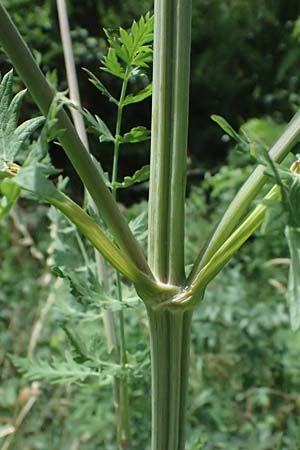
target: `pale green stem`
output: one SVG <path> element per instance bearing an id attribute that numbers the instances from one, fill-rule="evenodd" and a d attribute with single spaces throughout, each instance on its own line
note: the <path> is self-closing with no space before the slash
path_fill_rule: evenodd
<path id="1" fill-rule="evenodd" d="M 177 310 L 176 312 L 169 310 L 158 311 L 147 309 L 150 327 L 151 347 L 152 369 L 152 445 L 151 450 L 185 450 L 185 442 L 186 404 L 187 393 L 189 358 L 191 321 L 192 317 L 192 311 Z"/>
<path id="2" fill-rule="evenodd" d="M 154 23 L 154 57 L 153 80 L 151 161 L 150 189 L 149 200 L 149 234 L 148 249 L 149 263 L 156 277 L 162 281 L 180 285 L 184 279 L 184 204 L 185 200 L 188 117 L 189 81 L 191 28 L 191 0 L 157 0 L 155 4 Z"/>
<path id="3" fill-rule="evenodd" d="M 185 279 L 184 266 L 184 206 L 185 200 L 189 86 L 192 0 L 156 0 L 154 16 L 154 58 L 153 81 L 152 117 L 151 162 L 149 204 L 148 258 L 151 269 L 156 277 L 163 282 L 179 286 L 183 284 Z M 184 450 L 185 446 L 186 397 L 187 392 L 189 343 L 192 312 L 179 308 L 173 311 L 162 308 L 154 310 L 148 307 L 151 341 L 152 377 L 152 450 Z"/>
<path id="4" fill-rule="evenodd" d="M 263 222 L 268 208 L 266 204 L 262 203 L 255 208 L 242 223 L 221 246 L 211 258 L 207 264 L 202 268 L 191 284 L 187 289 L 189 295 L 195 297 L 198 293 L 203 291 L 207 285 L 217 274 L 237 251 L 248 239 Z M 279 186 L 275 185 L 263 199 L 269 201 L 279 200 L 281 191 Z"/>
<path id="5" fill-rule="evenodd" d="M 90 264 L 89 258 L 87 254 L 86 250 L 81 237 L 76 228 L 75 229 L 75 237 L 78 244 L 78 246 L 82 256 L 84 264 L 85 264 L 86 268 L 89 268 Z"/>
<path id="6" fill-rule="evenodd" d="M 127 363 L 126 340 L 124 314 L 122 307 L 118 313 L 120 332 L 120 364 L 123 370 L 123 377 L 119 380 L 120 388 L 119 416 L 119 430 L 118 430 L 120 450 L 129 450 L 131 447 L 131 437 L 129 413 L 129 401 L 128 380 L 126 372 Z M 115 135 L 113 160 L 112 181 L 112 194 L 115 200 L 117 199 L 117 189 L 116 184 L 118 177 L 120 139 L 123 111 L 123 104 L 126 94 L 128 79 L 129 69 L 127 66 L 125 73 L 118 105 Z M 118 300 L 122 303 L 123 299 L 122 288 L 120 275 L 117 271 L 117 286 Z"/>
<path id="7" fill-rule="evenodd" d="M 208 262 L 233 231 L 239 224 L 248 209 L 250 204 L 261 190 L 268 178 L 264 173 L 264 166 L 258 166 L 244 184 L 230 204 L 221 220 L 212 234 L 209 240 L 201 251 L 197 259 L 189 276 L 188 282 L 192 283 L 197 276 L 199 272 Z M 270 156 L 275 162 L 279 163 L 284 159 L 299 140 L 300 136 L 300 111 L 298 111 L 292 119 L 286 129 L 270 150 Z"/>
<path id="8" fill-rule="evenodd" d="M 80 139 L 65 110 L 61 109 L 57 114 L 58 128 L 64 130 L 59 139 L 65 151 L 82 181 L 92 197 L 104 220 L 113 234 L 118 244 L 125 254 L 145 273 L 152 275 L 140 246 L 132 234 L 125 219 L 120 212 L 117 205 L 107 187 L 97 168 L 87 150 Z M 50 107 L 55 95 L 54 89 L 50 86 L 34 60 L 31 53 L 26 44 L 11 20 L 4 7 L 0 3 L 0 42 L 13 63 L 22 79 L 27 86 L 34 100 L 44 115 L 47 116 Z"/>

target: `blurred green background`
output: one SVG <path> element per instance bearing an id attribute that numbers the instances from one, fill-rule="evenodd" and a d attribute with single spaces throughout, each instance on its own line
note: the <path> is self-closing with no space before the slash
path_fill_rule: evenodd
<path id="1" fill-rule="evenodd" d="M 300 332 L 291 332 L 285 298 L 288 268 L 286 262 L 288 251 L 283 235 L 280 213 L 275 211 L 269 221 L 246 245 L 209 288 L 205 300 L 194 316 L 188 435 L 188 450 L 300 450 Z M 300 3 L 292 0 L 194 0 L 190 117 L 186 255 L 188 265 L 192 262 L 201 243 L 253 166 L 251 159 L 237 152 L 230 141 L 209 117 L 214 113 L 224 116 L 237 130 L 242 124 L 270 145 L 291 116 L 300 106 Z M 78 311 L 87 313 L 87 305 L 81 305 L 71 317 L 72 295 L 67 294 L 64 283 L 55 289 L 55 300 L 49 300 L 54 281 L 49 281 L 49 223 L 54 224 L 45 206 L 22 201 L 11 218 L 0 224 L 0 450 L 4 449 L 8 438 L 1 435 L 15 420 L 37 388 L 21 376 L 8 355 L 23 356 L 33 353 L 38 360 L 61 359 L 70 345 L 61 316 L 68 317 L 67 325 L 85 341 L 105 353 L 103 328 L 100 320 L 89 327 L 79 320 Z M 109 385 L 100 387 L 91 383 L 56 385 L 41 381 L 37 399 L 18 430 L 9 448 L 16 450 L 112 450 L 117 448 L 115 432 L 112 393 Z M 149 1 L 72 0 L 69 4 L 70 20 L 83 104 L 113 125 L 115 118 L 113 107 L 92 87 L 81 68 L 86 67 L 99 75 L 100 60 L 107 50 L 102 27 L 110 29 L 129 26 L 133 19 L 153 8 Z M 130 380 L 133 438 L 133 449 L 148 449 L 150 432 L 149 369 L 148 335 L 143 305 L 136 299 L 125 313 L 132 376 Z M 1 0 L 8 8 L 25 39 L 36 53 L 45 72 L 56 70 L 59 90 L 67 88 L 54 0 Z M 121 154 L 121 175 L 131 174 L 149 159 L 149 144 L 139 145 Z M 128 206 L 126 213 L 129 219 L 145 210 L 146 189 L 140 188 L 126 192 L 120 200 Z M 150 124 L 150 101 L 128 109 L 123 127 Z M 74 198 L 81 198 L 81 189 L 62 151 L 55 146 L 51 151 L 54 163 L 70 176 Z M 92 149 L 107 171 L 111 163 L 111 148 L 91 140 Z M 37 112 L 28 95 L 22 113 L 23 119 Z M 0 69 L 4 74 L 9 67 L 5 56 L 0 53 Z M 119 84 L 107 75 L 104 80 L 117 92 Z M 38 339 L 33 336 L 40 324 Z M 145 229 L 144 218 L 139 225 Z"/>

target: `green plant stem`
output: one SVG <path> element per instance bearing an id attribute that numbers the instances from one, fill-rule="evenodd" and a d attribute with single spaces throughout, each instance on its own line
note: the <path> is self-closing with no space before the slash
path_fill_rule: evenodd
<path id="1" fill-rule="evenodd" d="M 57 7 L 61 36 L 63 46 L 65 62 L 70 98 L 72 102 L 81 107 L 81 101 L 72 43 L 67 9 L 66 0 L 57 0 Z M 116 363 L 119 358 L 119 351 L 116 333 L 116 327 L 114 315 L 112 311 L 106 310 L 103 313 L 103 319 L 107 343 L 108 352 L 114 356 Z M 83 117 L 77 109 L 72 108 L 71 112 L 74 124 L 80 138 L 89 152 L 89 144 Z M 102 255 L 95 249 L 94 256 L 95 254 L 96 270 L 97 274 L 106 291 L 108 291 L 108 277 L 106 264 Z M 91 198 L 85 188 L 84 195 L 84 204 L 88 204 L 96 213 L 97 207 Z M 116 377 L 114 377 L 113 384 L 115 403 L 117 409 L 119 404 L 118 383 Z M 82 250 L 83 255 L 87 265 L 88 259 L 86 253 Z M 78 234 L 75 236 L 79 238 Z"/>
<path id="2" fill-rule="evenodd" d="M 189 276 L 188 282 L 192 283 L 199 273 L 202 268 L 208 263 L 210 259 L 216 252 L 239 224 L 248 209 L 250 204 L 261 190 L 268 178 L 264 173 L 264 167 L 260 165 L 254 171 L 246 181 L 230 204 L 209 240 L 200 252 Z M 283 133 L 270 150 L 269 154 L 273 161 L 279 163 L 284 159 L 299 140 L 300 136 L 300 111 L 298 111 L 292 119 Z"/>
<path id="3" fill-rule="evenodd" d="M 157 279 L 163 282 L 179 286 L 183 284 L 185 279 L 184 264 L 184 210 L 186 179 L 186 165 L 188 122 L 188 111 L 191 29 L 191 0 L 156 0 L 154 15 L 154 56 L 153 79 L 151 158 L 149 205 L 148 258 L 150 267 Z M 155 310 L 147 307 L 150 326 L 152 374 L 152 450 L 185 450 L 185 425 L 190 329 L 192 313 L 181 308 L 168 310 L 162 307 Z"/>
<path id="4" fill-rule="evenodd" d="M 185 435 L 186 407 L 188 375 L 191 321 L 192 317 L 192 311 L 185 311 L 181 309 L 176 311 L 166 310 L 154 310 L 147 308 L 150 327 L 151 347 L 152 369 L 152 445 L 151 450 L 184 450 L 185 446 Z"/>
<path id="5" fill-rule="evenodd" d="M 184 209 L 186 178 L 186 165 L 188 118 L 189 80 L 191 28 L 191 0 L 156 0 L 154 16 L 154 58 L 153 81 L 152 118 L 151 162 L 149 205 L 149 235 L 148 246 L 149 264 L 156 277 L 162 281 L 180 285 L 184 278 Z"/>
<path id="6" fill-rule="evenodd" d="M 129 450 L 131 447 L 131 433 L 130 426 L 129 403 L 129 395 L 127 371 L 127 357 L 126 344 L 125 327 L 124 314 L 122 308 L 118 315 L 119 316 L 120 338 L 120 364 L 123 370 L 123 374 L 119 382 L 119 415 L 118 434 L 119 444 L 120 450 Z M 119 273 L 117 273 L 117 285 L 118 299 L 121 303 L 123 301 L 122 290 L 121 282 Z"/>
<path id="7" fill-rule="evenodd" d="M 116 185 L 118 174 L 119 151 L 120 149 L 120 137 L 124 105 L 123 104 L 126 94 L 128 82 L 129 68 L 127 67 L 125 72 L 124 79 L 122 85 L 120 97 L 118 104 L 117 116 L 115 133 L 114 152 L 113 160 L 112 181 L 112 193 L 114 198 L 116 199 L 116 195 L 117 191 Z"/>
<path id="8" fill-rule="evenodd" d="M 125 326 L 124 313 L 121 306 L 121 309 L 118 313 L 120 332 L 120 364 L 123 370 L 123 375 L 119 382 L 119 412 L 118 435 L 120 450 L 129 450 L 131 447 L 131 435 L 129 409 L 129 396 L 127 371 L 127 360 L 126 343 Z M 114 199 L 117 200 L 117 189 L 116 184 L 118 176 L 120 142 L 120 140 L 123 112 L 123 104 L 126 94 L 128 80 L 129 68 L 127 67 L 122 85 L 120 97 L 118 104 L 113 157 L 112 184 L 112 194 Z M 123 300 L 121 279 L 119 272 L 116 273 L 117 281 L 117 289 L 118 299 L 122 304 Z"/>
<path id="9" fill-rule="evenodd" d="M 57 0 L 57 8 L 64 53 L 69 90 L 70 100 L 81 108 L 81 102 L 73 51 L 66 1 L 64 0 Z M 106 309 L 103 313 L 103 319 L 108 351 L 117 363 L 119 360 L 119 348 L 117 339 L 116 328 L 114 313 Z M 71 113 L 75 127 L 80 138 L 89 152 L 89 144 L 84 122 L 81 113 L 76 109 L 72 108 Z M 102 255 L 95 249 L 94 253 L 96 265 L 96 273 L 104 287 L 108 293 L 108 276 L 106 264 Z M 119 411 L 120 395 L 120 385 L 118 377 L 113 377 L 113 384 L 114 404 L 117 412 Z M 93 210 L 97 213 L 97 207 L 85 188 L 84 193 L 84 205 L 90 205 Z M 86 253 L 83 246 L 82 253 L 87 265 L 88 261 Z M 76 238 L 78 235 L 78 242 L 82 245 L 82 241 L 76 231 Z"/>
<path id="10" fill-rule="evenodd" d="M 66 112 L 62 109 L 57 113 L 58 128 L 64 130 L 59 139 L 65 151 L 71 162 L 93 199 L 103 218 L 113 234 L 118 244 L 125 254 L 145 273 L 152 275 L 140 246 L 132 234 L 124 218 L 120 212 L 117 205 L 107 187 L 91 157 L 79 137 Z M 53 88 L 49 85 L 41 71 L 35 62 L 29 49 L 13 23 L 4 7 L 0 3 L 0 42 L 13 63 L 22 79 L 28 88 L 34 100 L 43 114 L 47 116 L 51 104 L 55 96 Z"/>
<path id="11" fill-rule="evenodd" d="M 193 299 L 198 292 L 202 292 L 208 284 L 217 274 L 237 251 L 248 239 L 263 222 L 268 208 L 266 204 L 262 203 L 257 206 L 247 217 L 242 223 L 221 246 L 211 258 L 207 264 L 202 268 L 193 282 L 188 288 L 189 294 Z M 263 199 L 267 201 L 274 201 L 280 199 L 281 191 L 279 186 L 275 185 Z"/>

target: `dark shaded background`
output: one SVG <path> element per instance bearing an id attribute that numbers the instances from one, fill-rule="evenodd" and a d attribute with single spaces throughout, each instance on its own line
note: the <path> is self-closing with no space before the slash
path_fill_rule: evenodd
<path id="1" fill-rule="evenodd" d="M 300 23 L 298 19 L 300 12 L 299 2 L 295 0 L 282 1 L 278 0 L 195 0 L 193 11 L 193 37 L 191 61 L 191 87 L 189 153 L 190 159 L 189 182 L 195 182 L 207 168 L 214 172 L 226 157 L 229 146 L 218 128 L 210 119 L 211 114 L 223 115 L 235 128 L 249 118 L 270 115 L 277 121 L 287 121 L 300 103 L 299 63 L 300 59 Z M 136 18 L 153 8 L 152 1 L 73 0 L 69 5 L 69 13 L 83 104 L 90 110 L 98 113 L 114 130 L 115 114 L 114 106 L 106 101 L 87 80 L 87 76 L 80 68 L 85 67 L 100 75 L 99 67 L 101 58 L 107 49 L 102 28 L 114 29 L 121 25 L 126 28 Z M 56 70 L 59 90 L 66 89 L 64 65 L 57 20 L 55 0 L 4 0 L 6 5 L 31 48 L 40 54 L 42 68 L 46 72 Z M 149 160 L 149 143 L 122 149 L 120 176 L 131 174 Z M 129 107 L 126 112 L 123 126 L 124 132 L 136 125 L 150 125 L 151 105 L 150 101 Z M 111 146 L 91 140 L 93 152 L 99 157 L 105 169 L 109 169 L 112 157 Z M 56 148 L 52 153 L 56 165 L 64 167 L 72 179 L 72 171 L 62 151 Z M 116 93 L 119 89 L 118 81 L 106 74 L 102 74 L 102 79 Z M 129 204 L 144 194 L 138 190 L 131 192 L 131 199 L 121 199 Z M 32 107 L 29 100 L 23 112 L 24 116 L 32 114 Z M 1 54 L 0 67 L 3 72 L 8 68 Z"/>

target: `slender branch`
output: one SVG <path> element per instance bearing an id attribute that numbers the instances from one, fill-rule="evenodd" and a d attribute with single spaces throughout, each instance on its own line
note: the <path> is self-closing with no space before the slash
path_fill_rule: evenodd
<path id="1" fill-rule="evenodd" d="M 126 372 L 127 360 L 125 326 L 124 313 L 122 307 L 118 314 L 120 333 L 120 365 L 124 371 L 124 375 L 119 381 L 120 394 L 119 405 L 119 415 L 118 434 L 120 450 L 129 450 L 131 447 L 131 435 L 129 415 L 129 397 L 128 380 Z M 114 145 L 113 159 L 112 182 L 112 194 L 115 200 L 117 199 L 117 189 L 116 184 L 118 176 L 119 160 L 120 141 L 119 139 L 121 131 L 123 112 L 123 104 L 126 94 L 128 82 L 129 67 L 127 67 L 123 81 L 118 105 Z M 123 299 L 121 279 L 119 273 L 117 273 L 117 290 L 118 300 L 122 303 Z"/>
<path id="2" fill-rule="evenodd" d="M 233 255 L 248 239 L 262 223 L 265 217 L 268 207 L 266 204 L 260 204 L 254 209 L 242 223 L 219 248 L 215 254 L 211 257 L 209 261 L 200 271 L 191 284 L 188 289 L 190 295 L 195 296 L 198 292 L 203 290 L 207 284 L 211 281 L 230 259 Z M 278 200 L 280 197 L 280 187 L 276 184 L 265 197 L 265 200 Z"/>
<path id="3" fill-rule="evenodd" d="M 57 196 L 51 196 L 43 195 L 42 198 L 43 198 L 61 211 L 69 218 L 94 246 L 115 268 L 140 288 L 151 295 L 155 293 L 160 293 L 162 288 L 153 280 L 137 268 L 107 236 L 102 230 L 91 218 L 87 213 L 68 197 L 57 190 Z"/>
<path id="4" fill-rule="evenodd" d="M 68 116 L 62 108 L 57 115 L 59 129 L 63 129 L 64 132 L 59 139 L 65 151 L 85 186 L 89 192 L 120 247 L 123 251 L 144 273 L 152 274 L 146 261 L 140 246 L 132 234 L 124 218 L 120 212 L 117 205 L 107 187 L 91 157 L 79 137 Z M 4 7 L 0 3 L 0 42 L 29 90 L 34 100 L 44 115 L 47 116 L 51 104 L 55 95 L 53 88 L 49 85 L 41 71 L 35 62 L 29 49 L 8 15 Z"/>
<path id="5" fill-rule="evenodd" d="M 70 98 L 76 105 L 81 106 L 81 102 L 77 76 L 70 31 L 66 2 L 65 0 L 57 0 L 57 6 L 60 29 L 63 46 Z M 119 350 L 117 341 L 115 320 L 113 312 L 108 310 L 103 313 L 104 328 L 107 340 L 108 351 L 114 354 L 117 361 L 118 359 Z M 77 109 L 72 108 L 71 111 L 75 127 L 79 135 L 87 150 L 89 151 L 89 144 L 83 117 Z M 104 258 L 102 256 L 96 249 L 95 251 L 95 257 L 97 273 L 106 290 L 108 289 L 108 283 L 107 270 Z M 85 196 L 89 205 L 91 206 L 94 211 L 98 210 L 92 198 L 85 192 Z M 115 392 L 116 402 L 118 404 L 118 396 Z"/>
<path id="6" fill-rule="evenodd" d="M 70 29 L 67 11 L 66 0 L 57 0 L 57 7 L 60 31 L 63 46 L 63 50 L 67 77 L 69 90 L 69 94 L 70 98 L 74 104 L 80 107 L 81 105 L 80 93 L 78 83 L 71 38 Z M 75 127 L 81 140 L 84 144 L 87 150 L 89 150 L 89 145 L 85 127 L 83 117 L 77 109 L 71 108 L 71 113 Z"/>
<path id="7" fill-rule="evenodd" d="M 232 201 L 211 237 L 199 254 L 188 279 L 189 283 L 193 282 L 199 272 L 207 263 L 229 236 L 239 223 L 252 202 L 260 191 L 268 179 L 264 173 L 264 167 L 260 165 L 254 171 L 247 180 Z M 270 150 L 270 156 L 275 162 L 280 163 L 287 155 L 299 140 L 300 134 L 300 111 L 298 111 L 292 119 L 286 129 Z"/>
<path id="8" fill-rule="evenodd" d="M 149 245 L 148 250 L 150 266 L 157 277 L 162 281 L 180 285 L 184 278 L 184 208 L 186 177 L 186 163 L 187 141 L 190 53 L 191 25 L 191 0 L 157 0 L 155 4 L 153 89 L 152 116 L 151 169 L 149 203 Z"/>

